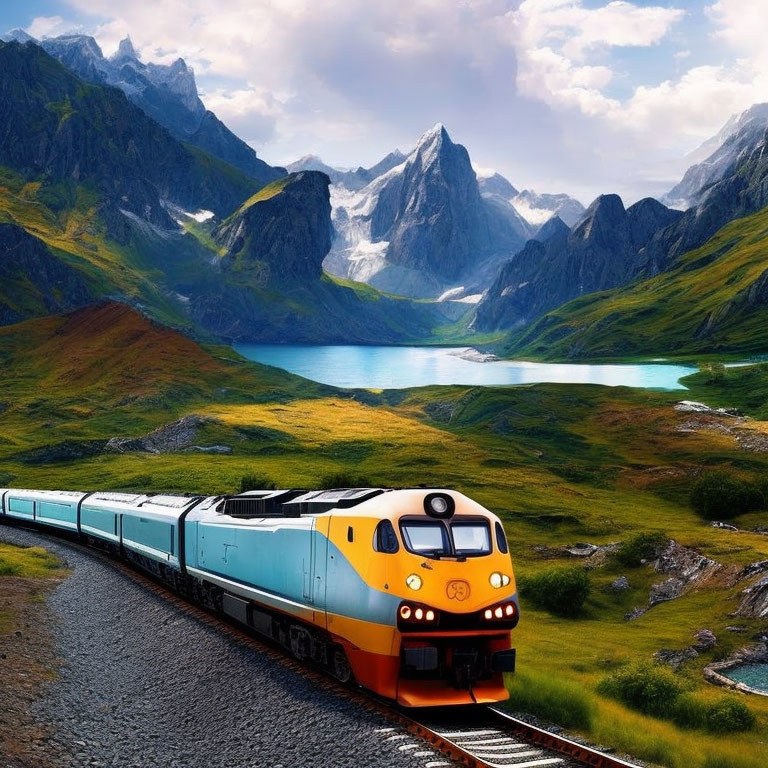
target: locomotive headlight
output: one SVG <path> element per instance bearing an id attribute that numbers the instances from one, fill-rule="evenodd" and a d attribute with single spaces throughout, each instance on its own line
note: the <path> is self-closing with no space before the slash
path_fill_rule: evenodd
<path id="1" fill-rule="evenodd" d="M 411 589 L 415 591 L 419 590 L 422 586 L 422 580 L 420 576 L 416 574 L 410 574 L 406 579 L 406 585 Z"/>
<path id="2" fill-rule="evenodd" d="M 498 589 L 503 585 L 503 581 L 504 577 L 501 573 L 497 572 L 493 572 L 490 576 L 489 580 L 492 587 Z"/>
<path id="3" fill-rule="evenodd" d="M 502 574 L 502 586 L 506 586 L 509 585 L 510 581 L 510 577 L 505 574 Z"/>
<path id="4" fill-rule="evenodd" d="M 415 611 L 414 615 L 417 620 L 421 620 L 423 617 L 424 613 L 422 609 L 418 607 Z"/>
<path id="5" fill-rule="evenodd" d="M 425 619 L 428 621 L 434 621 L 435 617 L 435 613 L 431 610 L 427 610 L 425 615 Z"/>
<path id="6" fill-rule="evenodd" d="M 494 614 L 496 618 L 502 618 L 503 616 L 503 610 L 500 606 L 495 609 Z"/>
<path id="7" fill-rule="evenodd" d="M 406 605 L 402 605 L 400 608 L 400 617 L 404 620 L 408 620 L 411 616 L 412 611 L 410 606 Z"/>
<path id="8" fill-rule="evenodd" d="M 484 613 L 484 617 L 486 620 L 490 620 L 492 618 L 493 614 L 491 609 L 486 609 Z"/>

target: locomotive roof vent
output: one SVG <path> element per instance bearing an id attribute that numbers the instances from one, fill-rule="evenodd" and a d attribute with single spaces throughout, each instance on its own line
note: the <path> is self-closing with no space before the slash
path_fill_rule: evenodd
<path id="1" fill-rule="evenodd" d="M 299 514 L 297 510 L 286 503 L 305 492 L 302 490 L 266 490 L 262 491 L 249 491 L 238 495 L 225 498 L 218 511 L 222 514 L 243 519 L 273 517 L 293 517 Z"/>
<path id="2" fill-rule="evenodd" d="M 298 510 L 296 514 L 319 514 L 335 508 L 346 509 L 353 507 L 383 493 L 385 489 L 379 488 L 346 488 L 344 489 L 334 489 L 308 492 L 292 500 L 285 506 L 294 507 Z"/>

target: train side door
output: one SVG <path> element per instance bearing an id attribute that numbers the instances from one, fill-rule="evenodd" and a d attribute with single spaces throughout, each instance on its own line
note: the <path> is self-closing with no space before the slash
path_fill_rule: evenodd
<path id="1" fill-rule="evenodd" d="M 311 574 L 312 578 L 311 593 L 311 601 L 315 611 L 315 623 L 327 627 L 326 608 L 328 534 L 330 518 L 326 517 L 314 518 L 311 536 L 311 555 L 312 565 Z"/>

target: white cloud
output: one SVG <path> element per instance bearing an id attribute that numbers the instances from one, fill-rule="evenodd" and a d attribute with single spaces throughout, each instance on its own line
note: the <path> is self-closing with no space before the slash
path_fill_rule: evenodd
<path id="1" fill-rule="evenodd" d="M 25 31 L 34 38 L 41 39 L 48 37 L 52 37 L 79 31 L 79 25 L 74 24 L 64 19 L 58 15 L 52 16 L 41 16 L 35 17 Z"/>

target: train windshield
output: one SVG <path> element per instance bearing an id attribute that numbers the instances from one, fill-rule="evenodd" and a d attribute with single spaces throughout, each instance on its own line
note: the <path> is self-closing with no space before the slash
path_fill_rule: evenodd
<path id="1" fill-rule="evenodd" d="M 491 550 L 490 530 L 488 524 L 483 521 L 452 522 L 448 525 L 438 521 L 401 521 L 400 527 L 404 543 L 409 552 L 421 555 L 435 557 L 473 556 L 490 554 Z"/>
<path id="2" fill-rule="evenodd" d="M 439 522 L 420 522 L 405 522 L 401 524 L 401 530 L 406 548 L 413 553 L 436 556 L 443 555 L 448 555 L 452 553 L 445 526 Z"/>
<path id="3" fill-rule="evenodd" d="M 487 523 L 475 522 L 454 522 L 451 526 L 455 552 L 460 555 L 470 555 L 489 554 L 491 550 L 489 529 Z"/>

